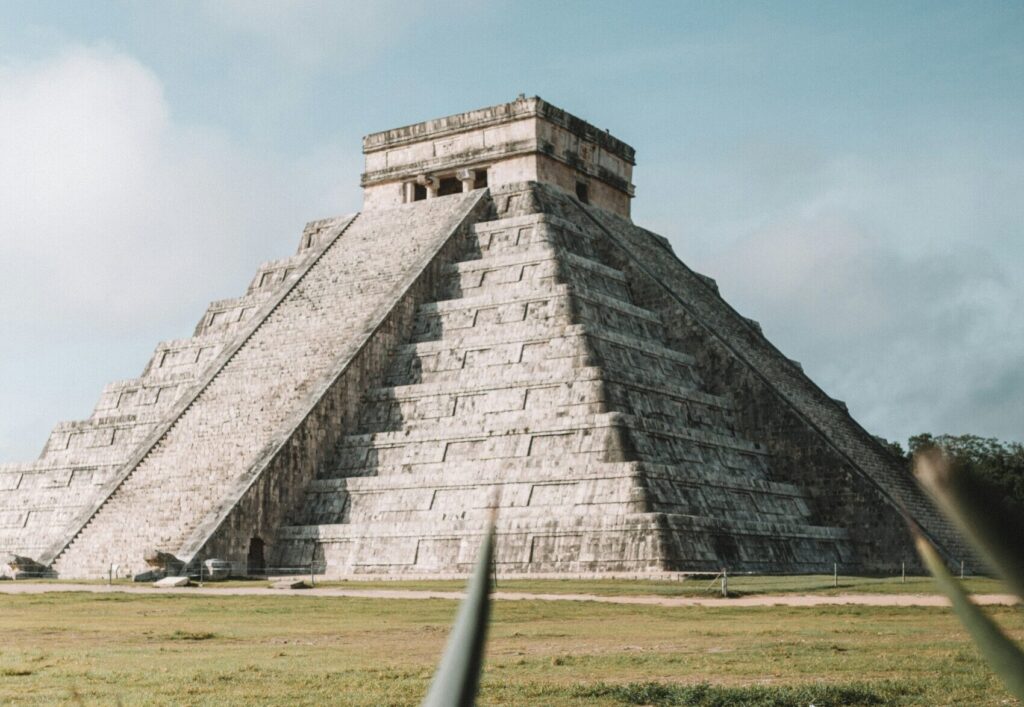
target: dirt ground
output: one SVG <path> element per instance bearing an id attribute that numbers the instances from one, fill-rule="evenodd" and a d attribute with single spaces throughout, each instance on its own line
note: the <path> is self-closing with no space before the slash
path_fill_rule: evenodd
<path id="1" fill-rule="evenodd" d="M 809 607 L 850 605 L 896 607 L 940 607 L 950 605 L 946 597 L 934 594 L 848 594 L 830 595 L 796 594 L 762 595 L 731 598 L 716 597 L 610 596 L 586 594 L 555 594 L 497 591 L 491 596 L 498 601 L 568 601 L 670 607 L 703 606 L 708 607 L 759 607 L 770 606 Z M 145 586 L 57 583 L 0 582 L 0 594 L 35 594 L 55 592 L 72 592 L 154 594 L 158 593 L 227 596 L 282 596 L 291 595 L 380 599 L 442 599 L 459 600 L 464 596 L 461 592 L 399 589 L 350 589 L 335 587 L 322 587 L 299 589 L 279 589 L 267 587 L 215 587 L 160 588 Z M 978 594 L 971 597 L 979 605 L 1008 606 L 1019 603 L 1015 596 L 1007 594 Z"/>

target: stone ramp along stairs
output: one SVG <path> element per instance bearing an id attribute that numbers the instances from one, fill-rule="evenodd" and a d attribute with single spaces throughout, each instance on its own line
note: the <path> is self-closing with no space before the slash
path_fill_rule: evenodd
<path id="1" fill-rule="evenodd" d="M 259 506 L 258 496 L 272 492 L 286 505 L 291 498 L 288 488 L 305 486 L 294 467 L 286 478 L 275 464 L 287 457 L 291 468 L 314 460 L 322 440 L 330 441 L 334 428 L 343 424 L 347 401 L 371 372 L 380 347 L 404 325 L 399 314 L 430 265 L 485 197 L 483 190 L 446 199 L 364 214 L 336 225 L 316 252 L 208 368 L 203 379 L 155 431 L 97 497 L 74 521 L 73 533 L 54 544 L 41 558 L 61 576 L 104 576 L 112 563 L 141 571 L 143 554 L 155 548 L 187 561 L 207 545 L 233 557 L 251 539 L 249 533 L 271 535 L 259 524 L 275 522 L 272 509 Z M 248 526 L 244 542 L 230 532 L 236 522 Z"/>

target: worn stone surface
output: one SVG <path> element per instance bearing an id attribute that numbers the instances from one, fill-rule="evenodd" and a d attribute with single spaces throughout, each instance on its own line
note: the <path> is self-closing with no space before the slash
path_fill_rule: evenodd
<path id="1" fill-rule="evenodd" d="M 590 202 L 628 218 L 634 189 L 631 179 L 635 155 L 633 148 L 604 131 L 536 97 L 520 96 L 516 101 L 365 136 L 363 143 L 367 169 L 362 176 L 366 208 L 388 208 L 405 202 L 417 183 L 427 192 L 444 189 L 446 178 L 453 185 L 462 178 L 490 188 L 532 180 L 552 184 L 573 194 L 580 184 Z"/>
<path id="2" fill-rule="evenodd" d="M 233 563 L 225 560 L 213 558 L 202 561 L 202 579 L 212 581 L 220 581 L 228 579 L 234 569 Z"/>
<path id="3" fill-rule="evenodd" d="M 186 576 L 173 576 L 169 577 L 165 577 L 154 582 L 152 586 L 160 588 L 172 588 L 185 587 L 190 585 L 190 579 Z"/>
<path id="4" fill-rule="evenodd" d="M 469 569 L 492 506 L 499 508 L 496 560 L 502 574 L 613 574 L 720 569 L 784 572 L 887 570 L 913 560 L 902 512 L 913 516 L 950 558 L 970 558 L 967 549 L 894 460 L 831 398 L 722 299 L 713 280 L 684 266 L 663 239 L 628 221 L 633 148 L 537 98 L 507 104 L 367 136 L 366 211 L 307 225 L 296 256 L 263 265 L 242 297 L 211 303 L 190 339 L 162 342 L 140 378 L 108 385 L 89 420 L 58 424 L 37 462 L 0 467 L 0 550 L 40 563 L 63 577 L 104 577 L 112 564 L 140 574 L 150 558 L 175 557 L 195 570 L 204 559 L 237 574 L 314 567 L 330 575 L 449 576 Z"/>

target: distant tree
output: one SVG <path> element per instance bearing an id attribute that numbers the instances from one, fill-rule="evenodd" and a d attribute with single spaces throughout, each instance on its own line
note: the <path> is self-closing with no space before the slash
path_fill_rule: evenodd
<path id="1" fill-rule="evenodd" d="M 955 463 L 961 465 L 984 480 L 1002 495 L 1008 508 L 1020 518 L 1024 518 L 1024 445 L 1014 442 L 1003 442 L 994 438 L 985 438 L 974 435 L 933 435 L 925 433 L 911 437 L 908 441 L 909 455 L 924 449 L 937 446 L 944 448 L 953 458 Z"/>
<path id="2" fill-rule="evenodd" d="M 880 436 L 875 437 L 879 444 L 885 448 L 896 457 L 904 461 L 909 461 L 909 456 L 900 443 L 895 441 L 892 441 Z"/>

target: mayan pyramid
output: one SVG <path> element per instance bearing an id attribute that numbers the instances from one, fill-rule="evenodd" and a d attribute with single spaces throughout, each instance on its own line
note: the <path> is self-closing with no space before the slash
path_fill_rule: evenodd
<path id="1" fill-rule="evenodd" d="M 913 517 L 951 560 L 967 552 L 897 462 L 833 400 L 719 295 L 715 282 L 682 264 L 665 239 L 631 223 L 633 148 L 537 97 L 513 102 L 371 135 L 365 138 L 364 211 L 307 225 L 295 256 L 263 265 L 242 297 L 211 303 L 191 338 L 161 342 L 140 377 L 107 385 L 90 419 L 58 424 L 36 462 L 0 466 L 0 551 L 59 577 L 105 577 L 112 566 L 140 573 L 157 551 L 193 567 L 207 557 L 228 560 L 239 573 L 315 564 L 329 575 L 457 575 L 470 565 L 492 505 L 498 506 L 497 567 L 502 575 L 642 573 L 719 569 L 782 572 L 885 571 L 913 559 L 904 516 Z"/>

